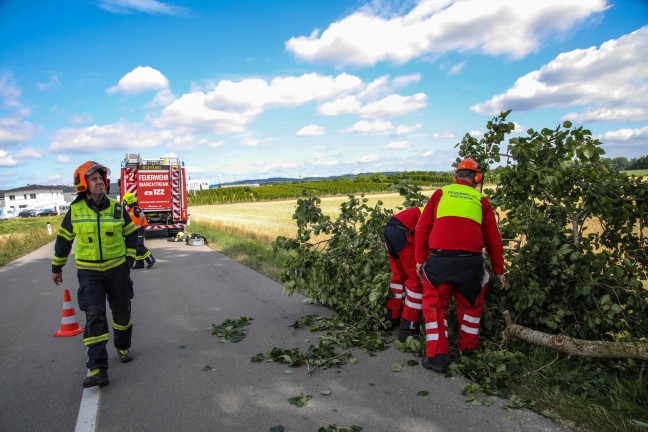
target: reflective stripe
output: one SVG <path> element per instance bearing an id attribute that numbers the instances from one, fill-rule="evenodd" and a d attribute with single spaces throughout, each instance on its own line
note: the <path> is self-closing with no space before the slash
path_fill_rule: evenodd
<path id="1" fill-rule="evenodd" d="M 125 257 L 119 257 L 107 262 L 97 263 L 77 261 L 77 269 L 90 270 L 103 271 L 111 269 L 116 267 L 120 265 L 126 261 Z"/>
<path id="2" fill-rule="evenodd" d="M 406 305 L 412 309 L 415 309 L 422 310 L 422 304 L 420 303 L 415 303 L 406 298 L 404 302 L 405 304 Z"/>
<path id="3" fill-rule="evenodd" d="M 66 257 L 60 257 L 54 256 L 53 260 L 52 261 L 52 265 L 59 266 L 64 266 L 67 262 L 68 258 Z"/>
<path id="4" fill-rule="evenodd" d="M 84 345 L 87 346 L 106 341 L 110 340 L 109 339 L 109 334 L 107 333 L 99 336 L 87 338 L 84 339 Z"/>
<path id="5" fill-rule="evenodd" d="M 69 241 L 70 241 L 74 240 L 75 236 L 75 234 L 70 232 L 64 228 L 62 227 L 60 227 L 57 233 L 57 235 Z"/>
<path id="6" fill-rule="evenodd" d="M 406 289 L 407 295 L 413 299 L 417 299 L 422 300 L 422 293 L 417 293 L 412 291 L 408 289 Z"/>
<path id="7" fill-rule="evenodd" d="M 461 331 L 466 332 L 464 333 L 475 334 L 475 335 L 479 334 L 479 328 L 475 328 L 466 326 L 467 325 L 462 325 L 461 327 Z"/>
<path id="8" fill-rule="evenodd" d="M 132 327 L 132 320 L 130 320 L 128 324 L 126 326 L 122 326 L 114 322 L 113 323 L 112 325 L 114 330 L 120 330 L 124 331 L 130 329 L 128 328 Z"/>
<path id="9" fill-rule="evenodd" d="M 433 333 L 431 334 L 427 334 L 426 337 L 426 341 L 436 341 L 440 338 L 439 337 L 438 333 Z"/>
<path id="10" fill-rule="evenodd" d="M 72 302 L 63 302 L 63 310 L 67 310 L 75 308 Z"/>
<path id="11" fill-rule="evenodd" d="M 438 329 L 438 323 L 436 322 L 429 322 L 431 323 L 426 323 L 425 326 L 426 330 Z"/>
<path id="12" fill-rule="evenodd" d="M 393 296 L 392 298 L 398 299 L 402 299 L 404 296 L 402 292 L 400 293 L 396 293 L 392 292 Z M 144 259 L 142 258 L 137 258 L 140 259 Z"/>
<path id="13" fill-rule="evenodd" d="M 137 226 L 133 223 L 132 222 L 123 227 L 122 229 L 122 233 L 125 237 L 126 236 L 137 230 Z"/>
<path id="14" fill-rule="evenodd" d="M 480 317 L 475 317 L 464 314 L 463 319 L 465 322 L 469 322 L 475 324 L 479 324 L 480 320 Z"/>
<path id="15" fill-rule="evenodd" d="M 402 291 L 403 289 L 403 285 L 399 284 L 397 284 L 391 283 L 390 286 L 391 289 L 394 289 Z"/>

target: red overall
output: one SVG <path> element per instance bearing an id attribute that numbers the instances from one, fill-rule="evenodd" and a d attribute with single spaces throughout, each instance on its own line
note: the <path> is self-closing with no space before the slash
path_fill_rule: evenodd
<path id="1" fill-rule="evenodd" d="M 420 320 L 422 304 L 422 283 L 416 272 L 416 264 L 414 250 L 414 236 L 417 223 L 421 214 L 421 210 L 417 206 L 399 212 L 390 220 L 384 230 L 385 246 L 388 251 L 390 267 L 392 274 L 390 282 L 390 296 L 386 306 L 389 311 L 391 320 L 402 318 L 416 324 Z"/>
<path id="2" fill-rule="evenodd" d="M 426 345 L 426 357 L 434 357 L 438 354 L 448 354 L 447 320 L 446 315 L 451 296 L 454 294 L 459 330 L 458 350 L 478 349 L 481 314 L 484 306 L 484 297 L 489 278 L 483 264 L 482 250 L 485 246 L 491 261 L 493 272 L 498 275 L 503 273 L 503 248 L 493 209 L 486 198 L 482 197 L 475 203 L 481 207 L 481 223 L 457 213 L 437 218 L 437 210 L 444 191 L 439 188 L 432 196 L 421 215 L 417 228 L 415 242 L 416 263 L 425 264 L 424 269 L 422 306 L 425 323 Z M 467 196 L 472 189 L 467 181 L 459 180 L 458 184 L 466 187 Z"/>

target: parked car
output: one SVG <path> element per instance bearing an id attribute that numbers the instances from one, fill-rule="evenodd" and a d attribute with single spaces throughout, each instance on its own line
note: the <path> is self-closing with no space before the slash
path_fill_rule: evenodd
<path id="1" fill-rule="evenodd" d="M 44 208 L 46 209 L 42 209 L 38 214 L 38 216 L 57 216 L 58 214 L 58 213 L 55 209 L 49 208 Z"/>
<path id="2" fill-rule="evenodd" d="M 32 209 L 22 209 L 18 215 L 20 217 L 36 217 L 37 215 L 37 214 L 36 210 Z"/>

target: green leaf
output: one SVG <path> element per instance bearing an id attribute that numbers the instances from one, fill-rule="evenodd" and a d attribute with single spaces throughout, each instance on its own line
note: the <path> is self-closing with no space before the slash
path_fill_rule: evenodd
<path id="1" fill-rule="evenodd" d="M 424 390 L 422 391 L 417 392 L 417 396 L 428 396 L 429 394 L 429 392 Z"/>
<path id="2" fill-rule="evenodd" d="M 285 428 L 283 426 L 279 425 L 275 426 L 274 426 L 269 429 L 269 432 L 284 432 L 285 430 Z"/>
<path id="3" fill-rule="evenodd" d="M 319 393 L 319 394 L 324 395 L 329 395 L 333 392 L 330 390 L 321 390 Z"/>

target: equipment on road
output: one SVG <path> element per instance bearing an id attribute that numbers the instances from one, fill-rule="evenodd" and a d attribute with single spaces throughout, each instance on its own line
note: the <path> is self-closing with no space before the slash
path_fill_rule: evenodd
<path id="1" fill-rule="evenodd" d="M 52 335 L 58 337 L 65 336 L 74 336 L 84 331 L 84 329 L 79 326 L 75 314 L 75 310 L 72 302 L 70 293 L 68 289 L 64 289 L 64 296 L 62 312 L 61 325 L 60 330 Z"/>
<path id="2" fill-rule="evenodd" d="M 178 157 L 162 157 L 154 159 L 146 159 L 137 154 L 126 154 L 121 166 L 121 177 L 118 181 L 121 196 L 130 199 L 135 198 L 139 206 L 143 211 L 148 223 L 145 228 L 146 232 L 167 230 L 169 236 L 173 236 L 176 232 L 184 230 L 188 220 L 186 180 L 184 164 Z"/>

